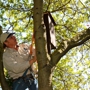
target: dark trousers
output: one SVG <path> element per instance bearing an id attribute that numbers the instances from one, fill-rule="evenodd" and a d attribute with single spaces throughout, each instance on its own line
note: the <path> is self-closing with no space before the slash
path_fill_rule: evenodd
<path id="1" fill-rule="evenodd" d="M 13 90 L 38 90 L 38 84 L 36 79 L 33 79 L 26 77 L 24 79 L 22 78 L 16 79 L 18 80 L 13 81 Z"/>

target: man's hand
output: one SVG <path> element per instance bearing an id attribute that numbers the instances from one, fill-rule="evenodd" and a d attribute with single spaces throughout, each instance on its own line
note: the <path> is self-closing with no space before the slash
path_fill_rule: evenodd
<path id="1" fill-rule="evenodd" d="M 29 61 L 30 65 L 31 65 L 35 62 L 37 61 L 36 56 L 36 55 L 31 57 L 33 58 Z"/>

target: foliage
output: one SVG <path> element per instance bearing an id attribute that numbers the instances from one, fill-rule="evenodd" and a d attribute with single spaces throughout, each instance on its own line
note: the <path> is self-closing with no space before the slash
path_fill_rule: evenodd
<path id="1" fill-rule="evenodd" d="M 10 88 L 11 87 L 12 89 L 12 84 L 13 80 L 9 75 L 6 69 L 4 67 L 4 72 L 6 80 L 6 81 Z"/>
<path id="2" fill-rule="evenodd" d="M 58 64 L 53 74 L 53 78 L 54 90 L 59 90 L 57 89 L 64 90 L 78 90 L 76 89 L 81 90 L 86 90 L 84 89 L 88 90 L 90 88 L 89 86 L 90 80 L 89 76 L 90 72 L 89 66 L 90 68 L 90 58 L 88 53 L 90 53 L 90 49 L 86 50 L 86 46 L 79 46 L 81 47 L 77 47 L 72 50 L 71 51 L 67 53 L 67 55 L 62 58 L 62 59 Z"/>
<path id="3" fill-rule="evenodd" d="M 57 46 L 58 47 L 61 41 L 74 37 L 79 32 L 86 28 L 90 27 L 90 5 L 90 0 L 44 0 L 43 11 L 43 13 L 47 11 L 50 11 L 57 25 L 55 27 L 56 34 Z M 84 90 L 89 88 L 90 90 L 90 86 L 87 85 L 90 84 L 90 78 L 89 73 L 90 75 L 90 68 L 89 70 L 90 65 L 90 61 L 89 63 L 90 57 L 89 58 L 90 48 L 90 44 L 89 46 L 90 41 L 87 41 L 85 44 L 79 47 L 77 47 L 69 51 L 60 61 L 56 67 L 54 72 L 53 75 L 53 86 L 54 90 Z M 16 32 L 17 38 L 20 43 L 23 42 L 30 43 L 31 38 L 33 31 L 33 0 L 1 0 L 0 3 L 0 23 L 3 28 L 3 32 L 7 31 L 12 32 Z M 21 40 L 22 38 L 22 42 Z"/>
<path id="4" fill-rule="evenodd" d="M 27 41 L 30 41 L 30 39 L 29 35 L 30 37 L 29 33 L 31 33 L 33 25 L 32 18 L 33 14 L 32 16 L 32 10 L 33 6 L 32 8 L 33 3 L 28 1 L 28 4 L 27 1 L 19 1 L 13 0 L 15 1 L 11 0 L 7 0 L 5 1 L 6 0 L 0 2 L 1 5 L 0 6 L 1 11 L 1 15 L 0 16 L 1 16 L 0 20 L 2 25 L 6 30 L 4 31 L 8 30 L 6 31 L 12 31 L 13 30 L 17 32 L 18 38 L 23 39 L 25 39 L 27 43 Z M 23 38 L 23 33 L 26 33 L 26 37 L 24 36 Z M 20 36 L 22 37 L 19 37 Z"/>

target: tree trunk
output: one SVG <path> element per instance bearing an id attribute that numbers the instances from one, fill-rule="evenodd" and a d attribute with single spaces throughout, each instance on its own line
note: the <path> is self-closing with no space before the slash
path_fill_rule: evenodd
<path id="1" fill-rule="evenodd" d="M 51 72 L 51 68 L 48 66 L 45 67 L 41 70 L 39 72 L 39 78 L 38 76 L 39 80 L 39 90 L 52 90 L 52 86 L 51 79 L 52 81 L 51 77 L 52 78 Z"/>
<path id="2" fill-rule="evenodd" d="M 51 67 L 49 65 L 49 57 L 50 57 L 48 53 L 47 52 L 46 37 L 45 36 L 46 30 L 44 30 L 44 24 L 42 23 L 43 19 L 42 21 L 43 11 L 43 0 L 34 0 L 34 27 L 35 39 L 36 53 L 38 64 L 38 71 L 39 69 L 38 74 L 38 78 L 39 90 L 52 90 L 51 77 Z"/>
<path id="3" fill-rule="evenodd" d="M 4 74 L 3 65 L 3 47 L 1 43 L 0 44 L 0 81 L 2 89 L 3 90 L 10 90 L 10 89 L 7 83 L 6 82 Z M 2 32 L 1 26 L 0 25 L 0 35 Z"/>

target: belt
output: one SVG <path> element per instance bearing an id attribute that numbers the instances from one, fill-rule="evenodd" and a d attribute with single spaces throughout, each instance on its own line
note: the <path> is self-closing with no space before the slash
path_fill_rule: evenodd
<path id="1" fill-rule="evenodd" d="M 24 80 L 26 80 L 26 78 L 34 80 L 34 76 L 31 74 L 29 74 L 24 76 L 14 79 L 13 78 L 13 82 L 19 80 L 21 78 Z"/>

